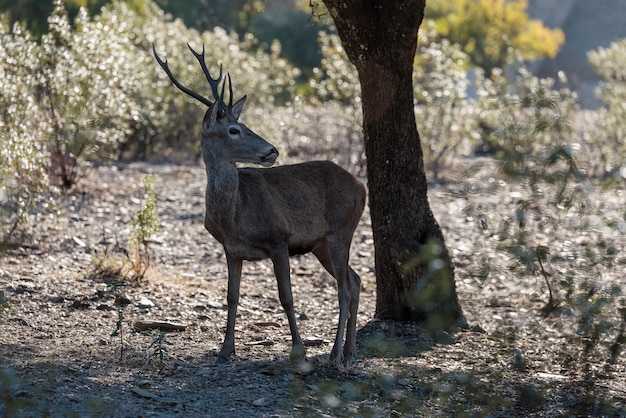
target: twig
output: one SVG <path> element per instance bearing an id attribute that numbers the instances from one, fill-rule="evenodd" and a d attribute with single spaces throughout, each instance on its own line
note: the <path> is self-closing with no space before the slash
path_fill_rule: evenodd
<path id="1" fill-rule="evenodd" d="M 546 315 L 550 313 L 558 306 L 558 302 L 556 302 L 554 297 L 553 292 L 552 286 L 549 279 L 550 274 L 545 269 L 542 260 L 542 254 L 544 254 L 548 251 L 540 245 L 537 245 L 535 253 L 541 270 L 542 275 L 548 287 L 549 293 L 549 300 L 545 307 L 542 309 Z"/>

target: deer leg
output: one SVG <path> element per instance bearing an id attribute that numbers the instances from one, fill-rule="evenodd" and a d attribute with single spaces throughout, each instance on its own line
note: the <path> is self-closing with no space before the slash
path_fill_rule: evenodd
<path id="1" fill-rule="evenodd" d="M 225 338 L 222 347 L 218 356 L 217 363 L 225 363 L 229 361 L 232 354 L 235 350 L 235 324 L 239 298 L 240 288 L 240 282 L 242 267 L 242 260 L 233 257 L 226 252 L 227 263 L 228 267 L 228 283 L 227 298 L 228 312 Z"/>
<path id="2" fill-rule="evenodd" d="M 346 336 L 346 342 L 344 346 L 343 360 L 345 364 L 350 363 L 356 351 L 356 326 L 357 316 L 360 294 L 361 281 L 359 276 L 352 268 L 348 266 L 348 277 L 350 284 L 350 292 L 349 315 Z"/>
<path id="3" fill-rule="evenodd" d="M 291 355 L 295 360 L 304 359 L 305 353 L 305 348 L 299 333 L 297 326 L 293 302 L 292 290 L 290 276 L 290 271 L 289 254 L 286 247 L 277 251 L 270 256 L 274 266 L 274 270 L 277 281 L 280 301 L 288 319 L 292 340 L 292 350 Z"/>
<path id="4" fill-rule="evenodd" d="M 339 310 L 339 320 L 337 328 L 335 341 L 330 356 L 330 362 L 337 363 L 345 362 L 347 358 L 341 358 L 345 354 L 349 354 L 350 359 L 352 358 L 356 344 L 356 311 L 358 307 L 358 299 L 353 314 L 352 311 L 353 303 L 352 299 L 354 292 L 351 288 L 351 281 L 347 279 L 348 273 L 347 256 L 346 251 L 339 248 L 335 248 L 331 249 L 332 244 L 325 240 L 313 250 L 313 253 L 328 272 L 336 279 L 338 288 Z M 351 338 L 350 331 L 350 322 L 354 322 L 354 335 L 352 339 L 346 341 L 352 349 L 343 348 L 343 339 L 347 323 L 348 325 L 348 333 L 347 338 Z M 355 318 L 352 321 L 351 316 Z"/>

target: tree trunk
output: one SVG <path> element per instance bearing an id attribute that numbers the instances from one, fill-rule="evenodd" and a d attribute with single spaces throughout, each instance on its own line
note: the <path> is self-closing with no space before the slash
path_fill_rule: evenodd
<path id="1" fill-rule="evenodd" d="M 423 17 L 425 0 L 324 0 L 337 28 L 348 56 L 357 69 L 361 85 L 365 146 L 367 160 L 369 199 L 375 249 L 377 292 L 376 317 L 422 323 L 434 330 L 451 329 L 466 325 L 456 294 L 453 269 L 442 232 L 431 211 L 427 196 L 427 185 L 419 136 L 415 122 L 412 80 L 413 63 L 417 44 L 417 32 Z"/>

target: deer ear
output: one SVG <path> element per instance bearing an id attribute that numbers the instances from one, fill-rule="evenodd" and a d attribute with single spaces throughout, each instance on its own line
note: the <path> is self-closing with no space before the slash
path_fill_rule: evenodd
<path id="1" fill-rule="evenodd" d="M 238 119 L 243 109 L 247 96 L 245 96 L 238 100 L 232 107 L 232 113 L 235 118 Z"/>
<path id="2" fill-rule="evenodd" d="M 202 131 L 207 134 L 215 124 L 217 122 L 217 118 L 219 109 L 219 101 L 216 101 L 208 110 L 203 120 L 202 125 Z"/>

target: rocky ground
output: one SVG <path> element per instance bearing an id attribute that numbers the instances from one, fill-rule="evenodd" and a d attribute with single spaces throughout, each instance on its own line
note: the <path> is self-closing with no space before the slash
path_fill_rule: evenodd
<path id="1" fill-rule="evenodd" d="M 237 328 L 236 355 L 230 364 L 214 365 L 226 323 L 226 265 L 221 248 L 203 228 L 204 169 L 200 166 L 129 164 L 95 168 L 73 191 L 59 200 L 60 216 L 36 215 L 24 245 L 11 247 L 0 259 L 0 415 L 9 416 L 229 417 L 234 416 L 288 417 L 293 416 L 626 416 L 626 363 L 623 355 L 608 365 L 606 350 L 583 355 L 584 337 L 575 332 L 579 317 L 574 309 L 561 307 L 546 317 L 541 312 L 548 294 L 541 276 L 520 278 L 504 269 L 493 268 L 481 276 L 475 272 L 486 263 L 508 265 L 494 249 L 498 238 L 477 227 L 476 215 L 468 214 L 467 186 L 471 183 L 488 192 L 475 196 L 477 206 L 486 214 L 514 213 L 520 191 L 495 179 L 493 165 L 487 161 L 482 168 L 431 187 L 430 200 L 456 264 L 458 293 L 471 328 L 435 343 L 431 334 L 413 325 L 374 320 L 376 294 L 372 236 L 367 208 L 354 237 L 350 263 L 362 278 L 357 361 L 349 367 L 338 369 L 326 364 L 334 336 L 338 310 L 335 282 L 310 255 L 292 259 L 293 288 L 299 325 L 313 368 L 294 371 L 289 360 L 290 335 L 269 262 L 245 263 Z M 103 261 L 124 259 L 133 218 L 145 196 L 140 178 L 147 173 L 153 176 L 161 231 L 149 242 L 153 262 L 144 279 L 119 287 L 113 286 Z M 619 188 L 602 198 L 604 215 L 623 222 L 624 190 Z M 595 241 L 606 235 L 623 258 L 625 233 L 618 225 L 612 232 L 593 227 L 581 240 Z M 626 271 L 619 262 L 609 270 L 598 270 L 598 277 L 621 288 Z M 547 232 L 538 238 L 563 253 L 577 242 Z M 143 322 L 158 321 L 183 330 L 161 333 L 135 328 Z M 460 161 L 454 171 L 459 174 L 473 161 Z M 550 266 L 551 274 L 558 275 L 560 266 Z"/>

